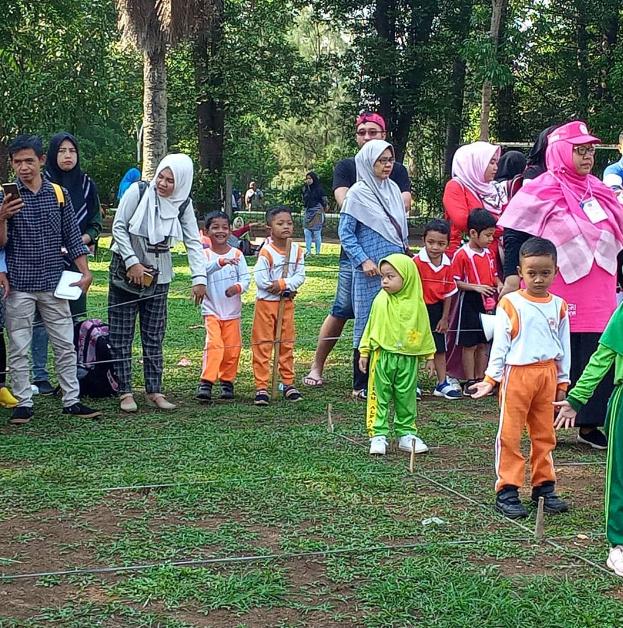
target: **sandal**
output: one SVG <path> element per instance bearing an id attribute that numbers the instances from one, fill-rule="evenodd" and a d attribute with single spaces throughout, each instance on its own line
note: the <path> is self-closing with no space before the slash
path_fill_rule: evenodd
<path id="1" fill-rule="evenodd" d="M 316 378 L 309 375 L 303 377 L 302 381 L 305 386 L 310 387 L 320 387 L 324 385 L 324 380 L 322 377 Z"/>
<path id="2" fill-rule="evenodd" d="M 367 391 L 366 389 L 362 389 L 360 390 L 353 390 L 352 393 L 352 398 L 356 401 L 357 401 L 367 402 Z"/>

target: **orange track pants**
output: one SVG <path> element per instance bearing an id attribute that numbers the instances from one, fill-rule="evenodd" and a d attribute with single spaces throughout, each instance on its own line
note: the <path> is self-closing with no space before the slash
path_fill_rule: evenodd
<path id="1" fill-rule="evenodd" d="M 499 428 L 496 440 L 495 460 L 497 479 L 495 487 L 496 493 L 506 486 L 520 487 L 524 484 L 525 470 L 525 460 L 521 451 L 521 437 L 526 425 L 531 443 L 530 461 L 532 473 L 531 484 L 535 487 L 556 479 L 552 456 L 552 452 L 556 445 L 556 437 L 553 424 L 554 410 L 552 403 L 556 399 L 557 383 L 557 370 L 555 362 L 553 360 L 528 365 L 516 366 L 506 366 L 500 389 L 500 409 Z"/>
<path id="2" fill-rule="evenodd" d="M 217 381 L 234 382 L 237 374 L 241 348 L 241 340 L 240 319 L 222 320 L 215 316 L 204 316 L 204 321 L 206 332 L 206 337 L 203 356 L 201 379 L 212 383 Z"/>
<path id="3" fill-rule="evenodd" d="M 256 300 L 252 336 L 253 369 L 256 389 L 268 389 L 271 377 L 271 362 L 276 334 L 279 301 Z M 295 334 L 294 315 L 294 304 L 292 300 L 286 300 L 282 326 L 282 334 L 279 355 L 279 374 L 284 385 L 290 385 L 294 383 L 294 358 L 293 354 Z"/>

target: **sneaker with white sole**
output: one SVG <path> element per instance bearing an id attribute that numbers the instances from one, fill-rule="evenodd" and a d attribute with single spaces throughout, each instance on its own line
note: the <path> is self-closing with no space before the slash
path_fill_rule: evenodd
<path id="1" fill-rule="evenodd" d="M 422 399 L 422 392 L 421 388 L 417 387 L 416 390 L 416 399 L 417 401 L 421 401 Z"/>
<path id="2" fill-rule="evenodd" d="M 459 391 L 462 392 L 462 388 L 461 384 L 458 379 L 453 377 L 447 376 L 446 378 L 446 382 L 454 389 Z"/>
<path id="3" fill-rule="evenodd" d="M 386 453 L 388 443 L 385 436 L 375 436 L 370 439 L 370 446 L 369 455 L 385 455 Z"/>
<path id="4" fill-rule="evenodd" d="M 437 384 L 432 394 L 437 397 L 442 397 L 446 399 L 453 400 L 461 399 L 463 395 L 461 391 L 456 389 L 452 387 L 447 380 Z"/>
<path id="5" fill-rule="evenodd" d="M 619 545 L 610 549 L 608 558 L 606 562 L 607 566 L 619 576 L 623 577 L 623 546 Z"/>
<path id="6" fill-rule="evenodd" d="M 414 435 L 409 434 L 401 437 L 398 442 L 398 446 L 400 450 L 405 451 L 411 453 L 413 447 L 413 443 L 415 443 L 415 452 L 416 454 L 429 452 L 428 446 L 418 437 Z"/>

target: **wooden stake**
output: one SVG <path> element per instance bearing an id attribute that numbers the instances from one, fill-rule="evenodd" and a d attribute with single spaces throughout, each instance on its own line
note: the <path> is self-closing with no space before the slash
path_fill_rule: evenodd
<path id="1" fill-rule="evenodd" d="M 544 498 L 542 495 L 538 500 L 537 513 L 536 517 L 535 530 L 534 534 L 536 542 L 542 542 L 544 535 Z"/>
<path id="2" fill-rule="evenodd" d="M 327 407 L 327 416 L 328 426 L 327 428 L 329 433 L 333 433 L 334 431 L 334 425 L 332 415 L 332 405 L 330 402 Z"/>
<path id="3" fill-rule="evenodd" d="M 275 400 L 278 398 L 278 368 L 282 331 L 282 327 L 286 301 L 282 295 L 280 298 L 279 305 L 273 356 L 272 379 L 272 399 Z M 286 243 L 285 254 L 284 258 L 285 262 L 282 268 L 282 279 L 287 279 L 290 263 L 290 256 L 292 244 L 292 238 L 287 238 Z"/>
<path id="4" fill-rule="evenodd" d="M 412 441 L 412 447 L 411 451 L 410 456 L 409 470 L 411 474 L 413 474 L 415 469 L 416 443 L 415 439 L 414 438 Z"/>

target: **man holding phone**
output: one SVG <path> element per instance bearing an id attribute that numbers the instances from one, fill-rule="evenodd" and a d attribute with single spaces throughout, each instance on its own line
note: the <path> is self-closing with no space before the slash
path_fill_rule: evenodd
<path id="1" fill-rule="evenodd" d="M 63 414 L 91 419 L 102 414 L 80 403 L 73 334 L 73 324 L 68 301 L 54 296 L 54 291 L 65 268 L 60 248 L 65 248 L 69 258 L 73 260 L 83 277 L 75 284 L 85 293 L 93 282 L 87 261 L 87 250 L 82 240 L 69 194 L 63 189 L 64 199 L 60 202 L 51 183 L 42 177 L 41 170 L 45 162 L 42 140 L 35 136 L 19 136 L 9 146 L 9 159 L 17 176 L 16 187 L 3 186 L 4 191 L 0 196 L 0 246 L 5 246 L 8 283 L 6 287 L 6 326 L 9 338 L 9 369 L 11 373 L 14 394 L 19 403 L 12 413 L 11 423 L 18 424 L 28 423 L 34 415 L 28 358 L 32 339 L 32 327 L 35 310 L 39 311 L 54 350 L 56 371 L 63 394 Z"/>

